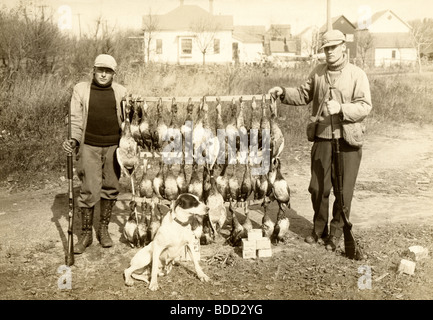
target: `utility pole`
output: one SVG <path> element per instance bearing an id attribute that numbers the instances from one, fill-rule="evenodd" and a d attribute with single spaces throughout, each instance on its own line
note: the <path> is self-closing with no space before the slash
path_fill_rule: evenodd
<path id="1" fill-rule="evenodd" d="M 331 7 L 331 0 L 327 0 L 327 31 L 333 30 L 332 29 L 332 24 Z"/>
<path id="2" fill-rule="evenodd" d="M 45 8 L 49 7 L 45 5 L 39 5 L 41 6 L 36 6 L 40 9 L 41 15 L 41 20 L 44 21 L 45 21 Z"/>
<path id="3" fill-rule="evenodd" d="M 81 39 L 81 20 L 80 18 L 81 14 L 79 13 L 75 15 L 79 16 L 78 17 L 79 32 L 79 39 Z"/>

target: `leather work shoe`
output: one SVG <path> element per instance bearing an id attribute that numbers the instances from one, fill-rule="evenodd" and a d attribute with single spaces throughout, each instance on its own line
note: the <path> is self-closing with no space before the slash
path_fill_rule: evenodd
<path id="1" fill-rule="evenodd" d="M 85 250 L 86 248 L 92 244 L 93 239 L 93 235 L 92 231 L 93 223 L 94 207 L 90 207 L 92 208 L 81 208 L 81 215 L 82 229 L 81 236 L 79 240 L 74 247 L 74 253 L 77 254 L 82 254 Z"/>
<path id="2" fill-rule="evenodd" d="M 99 228 L 97 234 L 97 238 L 103 248 L 113 247 L 113 242 L 108 231 L 108 225 L 110 221 L 113 207 L 116 201 L 116 200 L 101 199 L 100 204 L 101 208 L 100 215 L 100 223 Z"/>
<path id="3" fill-rule="evenodd" d="M 331 251 L 335 251 L 337 246 L 339 242 L 339 239 L 332 235 L 330 235 L 326 242 L 326 250 Z"/>

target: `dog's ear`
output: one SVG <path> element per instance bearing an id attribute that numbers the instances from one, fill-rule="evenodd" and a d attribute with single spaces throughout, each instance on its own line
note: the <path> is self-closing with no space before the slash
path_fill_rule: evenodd
<path id="1" fill-rule="evenodd" d="M 201 203 L 197 197 L 191 194 L 181 194 L 177 199 L 174 204 L 173 210 L 178 206 L 179 206 L 183 209 L 189 209 L 193 208 L 198 207 Z"/>

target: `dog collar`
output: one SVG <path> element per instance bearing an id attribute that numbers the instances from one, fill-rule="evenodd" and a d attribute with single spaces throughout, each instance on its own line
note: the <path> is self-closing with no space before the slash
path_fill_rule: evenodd
<path id="1" fill-rule="evenodd" d="M 177 217 L 175 217 L 174 220 L 176 222 L 182 226 L 184 227 L 190 224 L 192 219 L 192 217 L 191 217 L 185 222 L 183 222 L 177 219 Z"/>

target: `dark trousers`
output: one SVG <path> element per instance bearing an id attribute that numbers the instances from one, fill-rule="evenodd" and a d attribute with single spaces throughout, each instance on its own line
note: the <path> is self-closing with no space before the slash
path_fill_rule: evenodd
<path id="1" fill-rule="evenodd" d="M 311 178 L 309 188 L 312 204 L 314 211 L 314 232 L 320 237 L 325 237 L 328 233 L 329 199 L 331 188 L 335 187 L 335 180 L 336 178 L 332 162 L 332 144 L 331 140 L 323 140 L 321 139 L 314 142 L 311 152 Z M 354 148 L 347 144 L 343 139 L 339 139 L 340 151 L 342 162 L 343 190 L 343 197 L 344 203 L 348 210 L 349 217 L 354 188 L 362 156 L 362 148 Z M 334 201 L 332 213 L 333 217 L 330 223 L 329 235 L 333 235 L 338 238 L 342 236 L 343 219 L 337 214 L 338 202 Z"/>
<path id="2" fill-rule="evenodd" d="M 77 174 L 80 178 L 81 182 L 81 188 L 79 196 L 77 200 L 79 207 L 91 208 L 102 198 L 112 200 L 116 200 L 119 193 L 120 183 L 119 185 L 120 172 L 120 168 L 115 156 L 117 147 L 116 145 L 107 147 L 100 147 L 84 144 L 79 148 L 82 148 L 80 157 L 77 164 Z"/>

